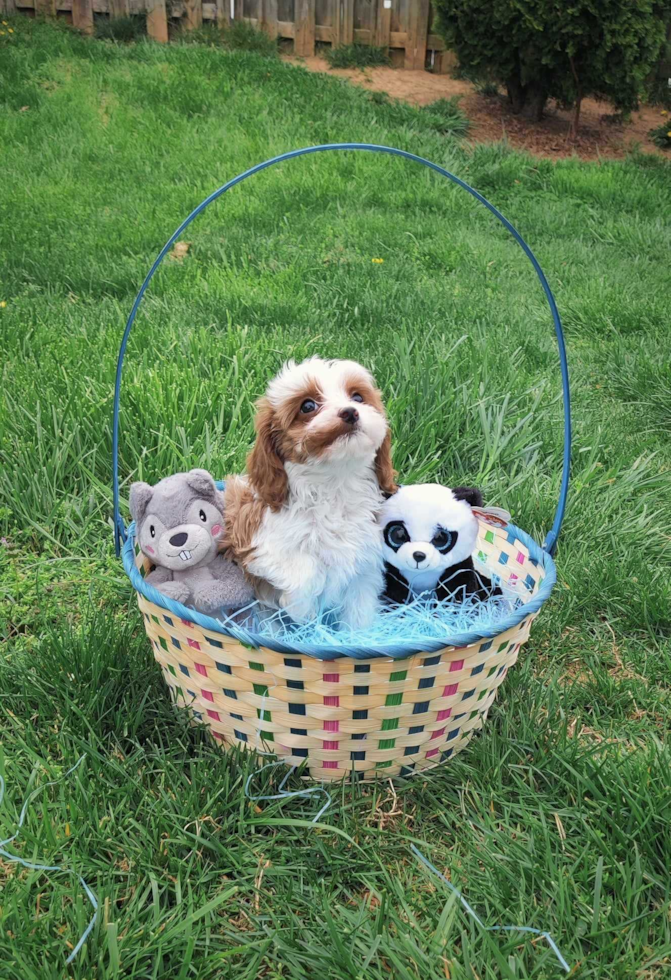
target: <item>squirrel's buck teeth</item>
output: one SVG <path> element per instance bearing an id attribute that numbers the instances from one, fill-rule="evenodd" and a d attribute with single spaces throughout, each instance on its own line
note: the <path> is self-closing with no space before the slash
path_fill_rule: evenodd
<path id="1" fill-rule="evenodd" d="M 182 561 L 186 561 L 190 560 L 192 556 L 190 551 L 184 550 L 179 555 Z"/>

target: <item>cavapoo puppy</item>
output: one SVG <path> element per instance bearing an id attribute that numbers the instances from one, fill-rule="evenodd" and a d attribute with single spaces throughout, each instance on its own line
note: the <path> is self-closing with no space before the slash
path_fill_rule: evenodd
<path id="1" fill-rule="evenodd" d="M 290 360 L 270 383 L 265 396 L 258 403 L 255 444 L 248 458 L 246 475 L 231 477 L 226 481 L 224 546 L 253 579 L 258 597 L 264 602 L 287 611 L 294 620 L 304 622 L 316 617 L 321 610 L 335 610 L 339 621 L 355 629 L 366 628 L 373 620 L 384 584 L 383 534 L 376 520 L 385 496 L 395 491 L 389 429 L 380 395 L 369 372 L 353 361 L 312 358 L 299 364 Z"/>

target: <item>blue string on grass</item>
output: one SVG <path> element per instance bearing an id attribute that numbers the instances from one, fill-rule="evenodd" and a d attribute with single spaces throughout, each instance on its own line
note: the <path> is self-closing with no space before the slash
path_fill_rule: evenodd
<path id="1" fill-rule="evenodd" d="M 429 861 L 415 845 L 411 843 L 411 849 L 417 858 L 455 894 L 466 911 L 476 921 L 483 931 L 492 932 L 516 932 L 537 935 L 545 939 L 565 972 L 569 973 L 571 969 L 551 935 L 547 932 L 528 926 L 498 924 L 490 927 L 486 926 L 458 889 Z M 244 791 L 246 797 L 252 802 L 263 801 L 270 801 L 300 797 L 307 798 L 315 794 L 323 793 L 327 798 L 326 802 L 312 820 L 315 825 L 332 804 L 332 798 L 324 786 L 314 786 L 295 791 L 285 791 L 284 787 L 287 781 L 296 770 L 296 766 L 290 767 L 278 787 L 278 793 L 253 795 L 250 791 L 250 786 L 253 779 L 266 769 L 274 769 L 284 766 L 284 762 L 273 762 L 265 765 L 249 775 L 246 781 Z"/>
<path id="2" fill-rule="evenodd" d="M 550 934 L 544 931 L 528 926 L 498 924 L 493 926 L 486 926 L 458 889 L 423 855 L 415 845 L 411 843 L 411 849 L 417 858 L 455 894 L 466 911 L 476 921 L 483 931 L 492 932 L 517 932 L 537 935 L 545 939 L 555 955 L 562 969 L 567 973 L 571 972 L 571 968 L 567 962 Z"/>
<path id="3" fill-rule="evenodd" d="M 19 856 L 5 850 L 5 845 L 11 844 L 18 838 L 26 816 L 29 806 L 34 798 L 46 788 L 57 784 L 66 778 L 76 770 L 86 757 L 82 755 L 76 763 L 62 776 L 55 780 L 51 780 L 34 790 L 27 798 L 22 806 L 16 831 L 12 836 L 0 842 L 0 855 L 10 862 L 19 864 L 30 870 L 50 872 L 61 872 L 75 877 L 85 892 L 94 909 L 94 914 L 73 950 L 65 962 L 69 964 L 75 959 L 97 921 L 98 911 L 98 902 L 95 895 L 84 879 L 73 870 L 59 866 L 51 866 L 30 862 Z M 6 785 L 4 778 L 0 774 L 0 807 L 4 799 Z"/>
<path id="4" fill-rule="evenodd" d="M 250 791 L 250 785 L 253 779 L 266 769 L 284 767 L 286 763 L 280 762 L 276 762 L 267 764 L 250 774 L 245 784 L 244 792 L 246 797 L 252 802 L 263 801 L 269 801 L 294 798 L 308 798 L 316 794 L 325 794 L 326 802 L 313 818 L 311 823 L 316 823 L 332 804 L 331 796 L 323 786 L 313 786 L 294 791 L 283 790 L 286 783 L 296 769 L 296 765 L 290 768 L 280 783 L 276 794 L 270 794 L 252 795 Z"/>

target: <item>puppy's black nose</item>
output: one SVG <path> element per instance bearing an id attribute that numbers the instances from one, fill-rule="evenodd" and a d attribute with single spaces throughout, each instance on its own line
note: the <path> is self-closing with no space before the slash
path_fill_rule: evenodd
<path id="1" fill-rule="evenodd" d="M 418 551 L 417 551 L 413 553 L 413 557 L 417 563 L 419 563 L 426 559 L 426 554 L 422 552 Z"/>
<path id="2" fill-rule="evenodd" d="M 338 416 L 344 421 L 349 424 L 354 425 L 359 419 L 359 413 L 355 408 L 351 407 L 347 407 L 339 411 Z"/>
<path id="3" fill-rule="evenodd" d="M 170 544 L 176 547 L 180 547 L 185 544 L 188 538 L 188 533 L 184 532 L 179 532 L 181 533 L 176 534 L 169 539 Z"/>

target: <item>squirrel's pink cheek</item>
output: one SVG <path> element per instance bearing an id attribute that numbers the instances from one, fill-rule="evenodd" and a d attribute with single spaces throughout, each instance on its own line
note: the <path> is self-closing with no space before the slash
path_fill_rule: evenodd
<path id="1" fill-rule="evenodd" d="M 146 545 L 145 548 L 146 551 L 153 555 L 154 553 L 154 549 L 150 545 Z"/>
<path id="2" fill-rule="evenodd" d="M 222 531 L 222 527 L 220 524 L 216 524 L 212 526 L 211 532 L 213 537 L 217 537 L 221 532 Z"/>

